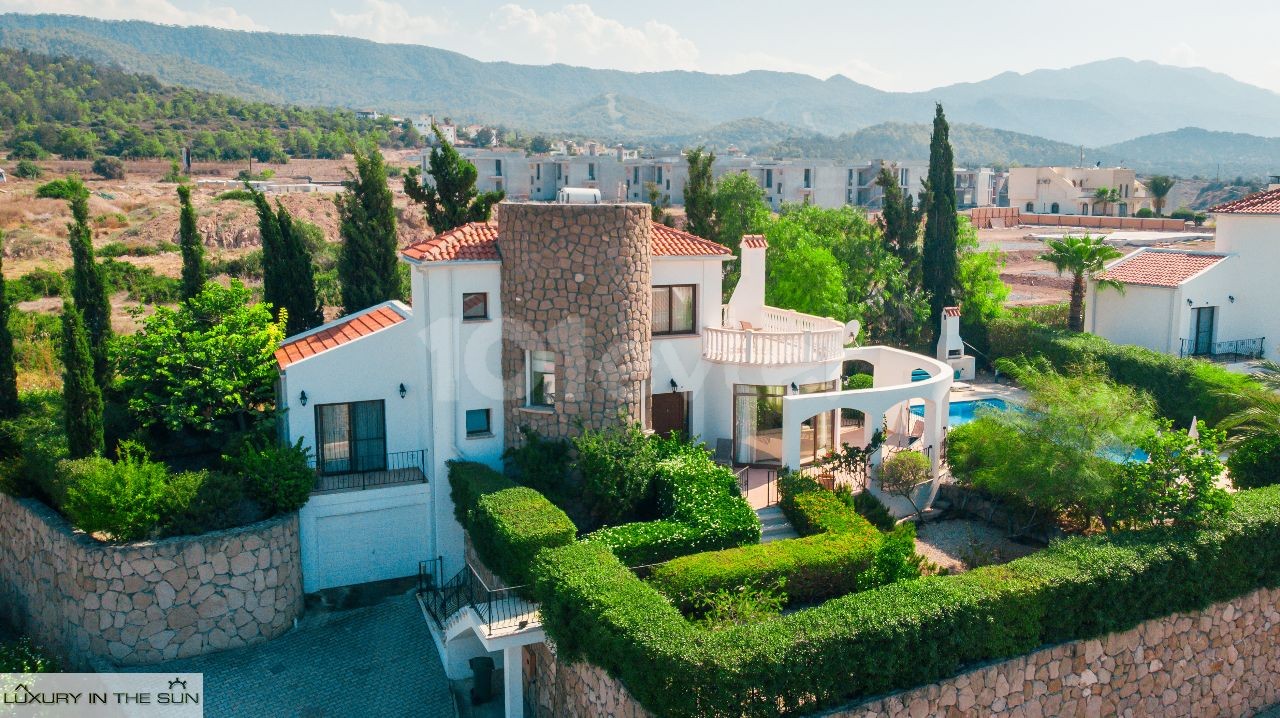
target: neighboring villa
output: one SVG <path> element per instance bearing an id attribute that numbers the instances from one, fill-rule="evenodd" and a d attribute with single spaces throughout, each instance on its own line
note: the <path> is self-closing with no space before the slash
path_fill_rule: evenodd
<path id="1" fill-rule="evenodd" d="M 651 222 L 648 204 L 504 203 L 494 223 L 466 225 L 414 243 L 401 251 L 412 270 L 412 307 L 389 301 L 286 340 L 277 353 L 284 435 L 314 451 L 321 489 L 302 511 L 303 559 L 306 591 L 414 574 L 420 561 L 443 557 L 447 576 L 463 566 L 462 531 L 451 514 L 446 461 L 468 459 L 500 467 L 503 450 L 520 442 L 522 426 L 554 438 L 625 418 L 655 430 L 699 438 L 726 464 L 755 467 L 805 466 L 844 442 L 862 446 L 874 430 L 887 424 L 890 444 L 926 450 L 936 471 L 954 371 L 943 361 L 887 347 L 847 347 L 857 327 L 765 305 L 766 240 L 754 235 L 742 241 L 741 279 L 727 304 L 721 305 L 723 264 L 732 257 L 727 247 Z M 874 373 L 874 389 L 840 391 L 844 363 L 857 360 Z M 866 424 L 842 420 L 842 408 L 864 411 Z M 923 422 L 907 411 L 911 399 L 925 406 Z M 922 488 L 930 500 L 937 483 Z"/>
<path id="2" fill-rule="evenodd" d="M 1276 342 L 1280 337 L 1280 285 L 1275 274 L 1280 265 L 1280 184 L 1273 184 L 1268 190 L 1212 208 L 1216 224 L 1215 252 L 1145 248 L 1109 265 L 1099 278 L 1121 282 L 1126 290 L 1122 293 L 1090 281 L 1086 299 L 1086 330 L 1118 343 L 1133 344 L 1174 355 L 1205 357 L 1230 361 L 1262 357 L 1277 359 Z"/>
<path id="3" fill-rule="evenodd" d="M 481 191 L 503 190 L 511 200 L 551 200 L 564 187 L 598 188 L 606 199 L 648 202 L 648 188 L 655 185 L 672 206 L 682 206 L 688 174 L 687 160 L 679 155 L 645 159 L 629 156 L 620 148 L 610 154 L 556 155 L 528 155 L 518 150 L 467 150 L 463 153 L 478 169 L 477 189 Z M 712 168 L 715 178 L 733 172 L 748 173 L 765 192 L 765 200 L 775 212 L 787 203 L 807 203 L 832 209 L 847 205 L 876 209 L 881 207 L 883 191 L 876 183 L 882 165 L 892 169 L 903 192 L 916 196 L 921 192 L 928 169 L 927 161 L 888 162 L 877 160 L 866 162 L 841 162 L 819 159 L 755 159 L 745 156 L 718 156 Z M 955 170 L 958 209 L 995 205 L 996 176 L 991 168 Z"/>
<path id="4" fill-rule="evenodd" d="M 1007 186 L 1008 206 L 1017 207 L 1026 213 L 1126 217 L 1135 215 L 1140 209 L 1152 209 L 1153 204 L 1145 186 L 1137 180 L 1134 170 L 1122 168 L 1080 167 L 1016 167 L 1010 169 Z M 1106 200 L 1097 198 L 1098 189 L 1115 189 L 1115 198 Z"/>

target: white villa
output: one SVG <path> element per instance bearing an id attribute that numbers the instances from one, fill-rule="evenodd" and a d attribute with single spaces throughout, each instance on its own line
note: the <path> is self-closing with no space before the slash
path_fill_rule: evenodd
<path id="1" fill-rule="evenodd" d="M 279 405 L 285 410 L 282 432 L 314 451 L 320 489 L 301 512 L 306 591 L 415 574 L 419 562 L 442 557 L 450 574 L 463 566 L 462 532 L 452 516 L 446 461 L 464 458 L 500 467 L 503 450 L 521 440 L 520 426 L 551 436 L 566 436 L 624 415 L 659 432 L 677 432 L 703 440 L 723 462 L 742 467 L 802 467 L 843 443 L 867 444 L 866 428 L 841 421 L 841 409 L 861 409 L 871 430 L 887 424 L 891 443 L 929 451 L 936 471 L 954 370 L 943 361 L 887 347 L 849 347 L 855 327 L 764 305 L 766 246 L 763 236 L 743 240 L 741 282 L 722 306 L 722 263 L 731 256 L 725 247 L 650 221 L 647 204 L 505 203 L 498 207 L 497 222 L 464 226 L 411 244 L 401 254 L 412 269 L 412 307 L 390 301 L 287 339 L 277 353 Z M 841 391 L 841 376 L 848 361 L 864 362 L 874 369 L 874 389 Z M 923 420 L 907 411 L 911 400 L 924 404 Z"/>
<path id="2" fill-rule="evenodd" d="M 1280 301 L 1280 289 L 1274 272 L 1280 267 L 1280 182 L 1268 190 L 1211 209 L 1217 227 L 1214 251 L 1144 248 L 1110 264 L 1100 277 L 1123 283 L 1124 293 L 1089 282 L 1086 299 L 1086 330 L 1118 343 L 1133 344 L 1174 355 L 1239 360 L 1260 357 L 1277 359 L 1276 343 L 1280 336 L 1280 314 L 1274 309 Z"/>
<path id="3" fill-rule="evenodd" d="M 1152 209 L 1152 201 L 1145 186 L 1137 180 L 1134 170 L 1122 168 L 1080 167 L 1016 167 L 1010 169 L 1007 183 L 1009 205 L 1029 213 L 1121 217 L 1134 216 L 1141 208 Z M 1118 191 L 1117 201 L 1102 201 L 1095 197 L 1096 190 L 1109 187 Z"/>

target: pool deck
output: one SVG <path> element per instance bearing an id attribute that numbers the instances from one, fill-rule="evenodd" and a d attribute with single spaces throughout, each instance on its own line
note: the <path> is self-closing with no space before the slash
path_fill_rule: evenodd
<path id="1" fill-rule="evenodd" d="M 962 382 L 956 382 L 953 386 L 950 393 L 950 399 L 952 403 L 997 398 L 1002 399 L 1009 403 L 1021 405 L 1026 403 L 1028 396 L 1026 391 L 1018 387 L 1003 383 L 992 382 L 990 375 L 982 375 L 978 381 Z M 912 406 L 924 404 L 923 400 L 915 399 L 911 401 Z"/>

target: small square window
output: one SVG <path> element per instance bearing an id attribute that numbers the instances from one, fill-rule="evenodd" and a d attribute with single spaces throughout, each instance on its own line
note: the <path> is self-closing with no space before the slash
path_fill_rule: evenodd
<path id="1" fill-rule="evenodd" d="M 487 293 L 463 293 L 463 320 L 483 320 L 489 318 L 487 303 Z"/>
<path id="2" fill-rule="evenodd" d="M 528 405 L 536 407 L 554 407 L 556 394 L 555 379 L 556 358 L 554 352 L 534 351 L 529 353 L 529 380 Z"/>
<path id="3" fill-rule="evenodd" d="M 465 411 L 466 431 L 466 437 L 486 436 L 491 434 L 491 409 L 476 409 Z"/>

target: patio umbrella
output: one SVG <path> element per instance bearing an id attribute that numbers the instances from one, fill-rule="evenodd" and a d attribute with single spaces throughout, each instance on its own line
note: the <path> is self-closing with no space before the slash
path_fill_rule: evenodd
<path id="1" fill-rule="evenodd" d="M 1194 440 L 1198 440 L 1200 437 L 1198 430 L 1196 417 L 1193 415 L 1191 422 L 1191 426 L 1188 432 L 1189 437 Z"/>

